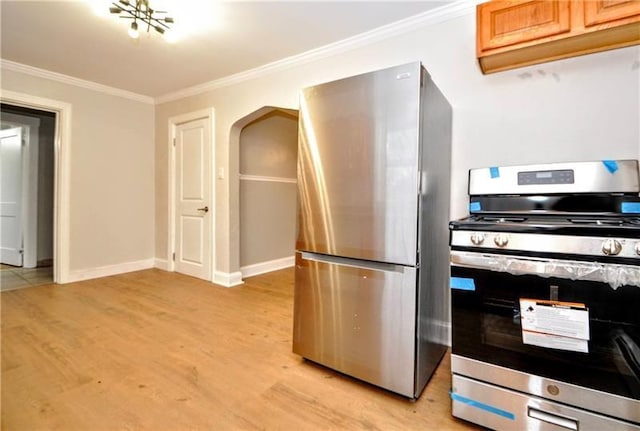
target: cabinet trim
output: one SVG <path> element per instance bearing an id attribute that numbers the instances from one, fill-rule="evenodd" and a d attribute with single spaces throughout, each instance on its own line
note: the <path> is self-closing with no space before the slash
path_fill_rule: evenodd
<path id="1" fill-rule="evenodd" d="M 490 73 L 618 48 L 640 44 L 640 1 L 605 2 L 592 0 L 547 1 L 509 0 L 499 0 L 477 5 L 477 57 L 483 73 Z M 559 20 L 560 11 L 565 11 L 569 21 L 569 30 L 557 33 L 552 32 L 562 27 L 553 23 Z M 497 16 L 494 11 L 505 11 L 504 19 L 514 19 L 510 22 L 493 22 L 491 16 Z M 558 6 L 558 12 L 549 8 L 550 3 Z M 485 45 L 486 40 L 492 37 L 496 39 Z M 540 29 L 546 26 L 545 33 Z M 506 28 L 507 34 L 501 36 Z M 524 16 L 528 13 L 534 16 Z"/>
<path id="2" fill-rule="evenodd" d="M 614 28 L 604 34 L 588 33 L 578 37 L 553 41 L 543 44 L 533 45 L 512 51 L 508 51 L 485 57 L 479 59 L 481 67 L 484 73 L 492 73 L 552 61 L 600 52 L 606 50 L 620 48 L 639 44 L 638 36 L 640 32 L 640 22 Z"/>

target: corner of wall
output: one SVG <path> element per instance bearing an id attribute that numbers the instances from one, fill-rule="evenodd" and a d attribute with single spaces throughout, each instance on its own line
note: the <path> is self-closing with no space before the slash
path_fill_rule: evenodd
<path id="1" fill-rule="evenodd" d="M 238 271 L 231 273 L 227 273 L 216 271 L 213 278 L 213 283 L 226 287 L 233 287 L 238 286 L 243 284 L 242 277 L 242 273 Z"/>

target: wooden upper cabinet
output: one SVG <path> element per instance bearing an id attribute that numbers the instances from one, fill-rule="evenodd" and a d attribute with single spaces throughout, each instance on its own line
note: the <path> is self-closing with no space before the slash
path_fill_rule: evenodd
<path id="1" fill-rule="evenodd" d="M 503 47 L 562 33 L 570 31 L 570 1 L 541 1 L 523 1 L 493 2 L 482 5 L 482 12 L 477 14 L 480 41 L 478 46 L 483 50 Z"/>
<path id="2" fill-rule="evenodd" d="M 617 0 L 607 1 L 591 0 L 584 3 L 584 23 L 586 27 L 601 24 L 608 23 L 635 16 L 640 14 L 640 1 L 636 0 Z"/>
<path id="3" fill-rule="evenodd" d="M 611 0 L 607 1 L 587 0 L 495 0 L 477 5 L 477 55 L 483 73 L 488 73 L 626 46 L 640 44 L 640 0 Z"/>

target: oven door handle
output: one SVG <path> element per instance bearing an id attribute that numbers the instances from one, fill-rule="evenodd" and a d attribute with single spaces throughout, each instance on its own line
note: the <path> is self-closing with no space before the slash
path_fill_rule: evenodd
<path id="1" fill-rule="evenodd" d="M 569 418 L 552 413 L 547 412 L 530 406 L 528 408 L 528 416 L 535 419 L 555 425 L 564 428 L 576 431 L 578 431 L 579 427 L 579 422 L 573 418 Z"/>
<path id="2" fill-rule="evenodd" d="M 516 256 L 471 252 L 452 251 L 450 257 L 452 267 L 461 267 L 472 268 L 509 273 L 515 275 L 534 275 L 546 278 L 550 277 L 574 280 L 582 280 L 606 283 L 615 289 L 624 285 L 640 287 L 640 267 L 636 266 L 604 263 Z"/>

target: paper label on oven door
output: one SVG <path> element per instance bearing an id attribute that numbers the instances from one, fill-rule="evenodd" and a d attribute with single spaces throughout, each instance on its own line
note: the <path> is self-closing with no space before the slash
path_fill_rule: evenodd
<path id="1" fill-rule="evenodd" d="M 548 348 L 588 353 L 588 341 L 584 340 L 539 333 L 526 331 L 523 331 L 523 343 L 525 344 Z"/>
<path id="2" fill-rule="evenodd" d="M 585 304 L 531 299 L 520 299 L 521 325 L 522 329 L 523 343 L 542 347 L 582 352 L 588 353 L 589 327 L 589 314 Z"/>

